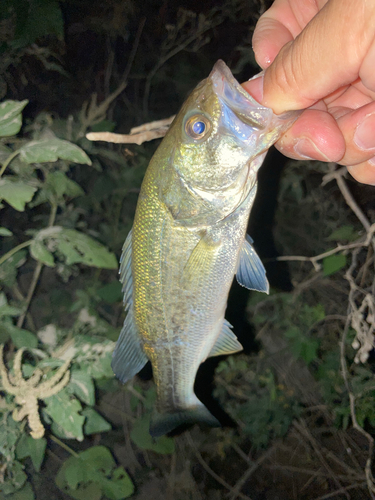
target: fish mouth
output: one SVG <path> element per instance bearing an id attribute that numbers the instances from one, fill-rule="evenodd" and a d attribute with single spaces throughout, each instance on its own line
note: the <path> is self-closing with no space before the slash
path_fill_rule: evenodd
<path id="1" fill-rule="evenodd" d="M 269 123 L 273 113 L 271 109 L 261 105 L 249 94 L 243 88 L 234 77 L 226 64 L 222 60 L 218 60 L 214 66 L 209 76 L 216 94 L 222 103 L 228 106 L 235 115 L 245 123 L 261 130 L 265 129 Z"/>
<path id="2" fill-rule="evenodd" d="M 208 78 L 211 82 L 214 91 L 222 106 L 223 119 L 227 128 L 243 143 L 247 144 L 253 148 L 253 156 L 260 154 L 269 148 L 278 139 L 281 134 L 289 128 L 298 117 L 301 112 L 295 111 L 286 112 L 280 115 L 276 115 L 271 108 L 266 107 L 257 102 L 250 94 L 246 92 L 236 79 L 235 79 L 227 65 L 222 60 L 218 60 L 214 66 Z"/>

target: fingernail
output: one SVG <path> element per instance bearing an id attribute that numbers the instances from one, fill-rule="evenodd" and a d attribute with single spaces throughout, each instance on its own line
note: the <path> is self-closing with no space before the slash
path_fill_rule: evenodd
<path id="1" fill-rule="evenodd" d="M 246 91 L 250 93 L 259 103 L 261 103 L 263 98 L 263 87 L 264 75 L 264 71 L 263 71 L 249 79 L 248 82 L 244 83 L 243 85 Z M 247 83 L 250 82 L 252 83 Z"/>
<path id="2" fill-rule="evenodd" d="M 354 142 L 360 150 L 368 150 L 375 149 L 375 113 L 371 114 L 366 116 L 362 122 L 357 126 L 354 136 Z"/>
<path id="3" fill-rule="evenodd" d="M 294 150 L 297 155 L 306 159 L 318 160 L 330 162 L 332 160 L 325 155 L 310 139 L 306 138 L 300 138 L 294 146 Z"/>
<path id="4" fill-rule="evenodd" d="M 370 162 L 368 163 L 375 167 L 375 157 L 371 158 L 368 162 Z"/>

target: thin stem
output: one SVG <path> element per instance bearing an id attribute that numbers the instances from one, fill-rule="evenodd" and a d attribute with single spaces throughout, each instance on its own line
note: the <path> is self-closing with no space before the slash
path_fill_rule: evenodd
<path id="1" fill-rule="evenodd" d="M 18 328 L 22 328 L 26 315 L 37 285 L 44 263 L 38 262 L 33 275 L 32 281 L 27 294 L 25 308 L 22 315 L 18 318 L 17 325 Z M 51 203 L 51 210 L 49 218 L 48 227 L 52 227 L 54 224 L 56 216 L 58 205 L 55 203 Z"/>
<path id="2" fill-rule="evenodd" d="M 31 239 L 24 242 L 13 248 L 5 254 L 0 258 L 0 265 L 2 264 L 13 255 L 19 251 L 20 250 L 28 246 L 30 246 L 33 240 Z"/>
<path id="3" fill-rule="evenodd" d="M 6 159 L 3 165 L 0 170 L 0 177 L 2 176 L 7 167 L 14 158 L 19 154 L 19 150 L 16 150 Z"/>
<path id="4" fill-rule="evenodd" d="M 77 453 L 67 445 L 64 443 L 59 439 L 53 435 L 50 435 L 50 439 L 60 446 L 62 448 L 72 455 L 73 457 L 78 458 L 79 458 L 79 454 Z"/>

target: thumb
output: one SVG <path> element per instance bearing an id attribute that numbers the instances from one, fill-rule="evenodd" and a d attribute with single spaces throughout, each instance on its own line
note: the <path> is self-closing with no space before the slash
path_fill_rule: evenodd
<path id="1" fill-rule="evenodd" d="M 264 79 L 262 104 L 272 108 L 277 114 L 290 110 L 306 108 L 340 88 L 351 83 L 357 79 L 362 62 L 374 38 L 375 2 L 363 2 L 363 0 L 330 0 L 325 5 L 303 30 L 296 39 L 284 45 L 271 65 L 265 70 Z M 251 84 L 244 87 L 251 92 Z"/>

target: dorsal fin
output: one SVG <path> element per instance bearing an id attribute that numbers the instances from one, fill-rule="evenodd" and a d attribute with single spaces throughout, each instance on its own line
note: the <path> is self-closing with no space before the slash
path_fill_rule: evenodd
<path id="1" fill-rule="evenodd" d="M 142 348 L 138 332 L 134 321 L 132 306 L 128 311 L 126 318 L 114 351 L 111 366 L 117 378 L 118 378 L 124 383 L 134 377 L 144 366 L 148 360 Z"/>
<path id="2" fill-rule="evenodd" d="M 132 262 L 132 231 L 131 229 L 124 243 L 120 260 L 120 282 L 122 283 L 123 301 L 126 312 L 132 304 L 132 272 L 131 268 Z"/>
<path id="3" fill-rule="evenodd" d="M 236 273 L 236 277 L 239 284 L 249 289 L 267 293 L 269 293 L 269 284 L 266 275 L 265 269 L 259 257 L 252 246 L 252 239 L 247 235 L 243 242 L 242 247 L 240 252 L 238 268 Z"/>

